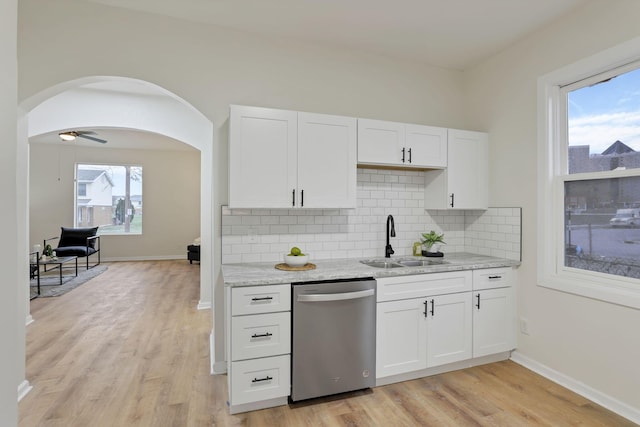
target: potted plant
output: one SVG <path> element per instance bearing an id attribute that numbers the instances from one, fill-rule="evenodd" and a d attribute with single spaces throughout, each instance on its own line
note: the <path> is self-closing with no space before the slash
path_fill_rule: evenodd
<path id="1" fill-rule="evenodd" d="M 439 251 L 440 244 L 447 244 L 443 239 L 445 234 L 440 234 L 432 230 L 428 233 L 422 233 L 422 237 L 423 237 L 421 241 L 426 250 L 422 252 L 424 256 L 443 256 L 443 253 Z"/>

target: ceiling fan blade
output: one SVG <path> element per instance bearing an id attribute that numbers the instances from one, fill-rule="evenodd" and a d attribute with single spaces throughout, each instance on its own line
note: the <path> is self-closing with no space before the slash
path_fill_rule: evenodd
<path id="1" fill-rule="evenodd" d="M 107 141 L 102 139 L 90 136 L 88 136 L 83 133 L 81 135 L 80 132 L 77 136 L 81 138 L 83 138 L 87 139 L 101 143 L 107 143 Z"/>

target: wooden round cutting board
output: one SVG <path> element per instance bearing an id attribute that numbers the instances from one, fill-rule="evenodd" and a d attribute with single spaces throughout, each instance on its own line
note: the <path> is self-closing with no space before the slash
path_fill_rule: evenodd
<path id="1" fill-rule="evenodd" d="M 312 263 L 308 263 L 302 266 L 289 266 L 288 264 L 284 263 L 280 263 L 275 265 L 275 268 L 280 270 L 287 271 L 305 271 L 312 270 L 316 268 L 316 265 Z"/>

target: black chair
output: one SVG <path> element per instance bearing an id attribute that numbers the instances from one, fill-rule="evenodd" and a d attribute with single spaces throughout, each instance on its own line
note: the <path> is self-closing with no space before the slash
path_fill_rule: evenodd
<path id="1" fill-rule="evenodd" d="M 188 251 L 187 255 L 191 265 L 194 261 L 200 262 L 200 245 L 188 245 L 187 247 Z"/>
<path id="2" fill-rule="evenodd" d="M 86 258 L 86 269 L 92 268 L 100 264 L 100 236 L 96 236 L 98 227 L 82 228 L 73 228 L 61 227 L 61 234 L 59 240 L 58 247 L 54 249 L 56 256 L 61 257 L 74 256 Z M 90 266 L 89 261 L 89 257 L 97 254 L 97 262 Z M 44 240 L 44 246 L 46 249 L 47 241 L 58 239 L 57 237 Z"/>
<path id="3" fill-rule="evenodd" d="M 30 252 L 30 279 L 37 279 L 37 295 L 41 295 L 40 276 L 40 254 L 38 251 Z M 31 297 L 32 299 L 36 297 Z"/>

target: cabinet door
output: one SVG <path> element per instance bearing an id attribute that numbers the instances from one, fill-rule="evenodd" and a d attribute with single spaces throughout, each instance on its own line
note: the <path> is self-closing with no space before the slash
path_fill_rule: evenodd
<path id="1" fill-rule="evenodd" d="M 376 377 L 380 378 L 427 368 L 426 342 L 427 336 L 427 319 L 425 315 L 425 298 L 377 303 L 376 336 Z"/>
<path id="2" fill-rule="evenodd" d="M 427 298 L 428 317 L 427 346 L 427 366 L 432 367 L 442 365 L 472 358 L 472 292 L 444 295 Z"/>
<path id="3" fill-rule="evenodd" d="M 488 205 L 488 137 L 486 133 L 455 130 L 449 130 L 448 141 L 448 159 L 447 170 L 449 203 L 453 209 L 487 209 Z"/>
<path id="4" fill-rule="evenodd" d="M 357 123 L 355 118 L 348 117 L 306 113 L 298 113 L 298 206 L 308 208 L 356 208 L 357 139 L 356 130 Z"/>
<path id="5" fill-rule="evenodd" d="M 511 350 L 515 348 L 515 327 L 516 323 L 513 296 L 513 287 L 502 288 L 473 292 L 473 357 L 479 357 Z"/>
<path id="6" fill-rule="evenodd" d="M 405 137 L 404 130 L 404 124 L 384 121 L 364 119 L 358 119 L 358 155 L 357 163 L 388 165 L 409 165 L 406 162 L 408 158 L 405 150 L 405 164 L 402 160 L 402 150 L 404 146 Z"/>
<path id="7" fill-rule="evenodd" d="M 229 208 L 287 208 L 292 207 L 293 192 L 296 188 L 297 136 L 297 112 L 256 107 L 230 106 L 229 165 Z"/>
<path id="8" fill-rule="evenodd" d="M 429 126 L 409 125 L 405 125 L 405 136 L 406 158 L 410 165 L 416 167 L 422 167 L 443 168 L 447 166 L 447 129 Z"/>

